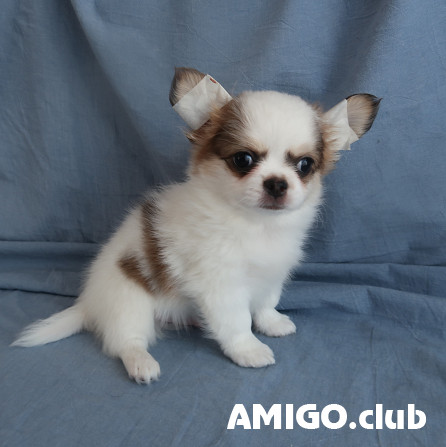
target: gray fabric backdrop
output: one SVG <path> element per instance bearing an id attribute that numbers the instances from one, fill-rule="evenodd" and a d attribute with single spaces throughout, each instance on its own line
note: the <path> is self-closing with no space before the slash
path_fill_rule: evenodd
<path id="1" fill-rule="evenodd" d="M 351 446 L 364 445 L 445 446 L 446 347 L 445 343 L 446 289 L 446 147 L 446 3 L 440 0 L 300 1 L 238 1 L 1 0 L 0 27 L 0 444 L 5 446 L 274 445 Z M 295 94 L 330 107 L 349 94 L 365 91 L 384 98 L 374 128 L 344 156 L 326 180 L 325 206 L 309 241 L 305 265 L 295 273 L 280 305 L 299 326 L 296 336 L 265 341 L 276 351 L 277 366 L 259 370 L 240 369 L 228 361 L 212 341 L 204 339 L 197 330 L 169 334 L 152 349 L 162 368 L 162 380 L 147 388 L 129 383 L 119 362 L 104 357 L 92 337 L 85 333 L 46 347 L 27 350 L 7 347 L 22 326 L 70 305 L 78 292 L 83 270 L 124 214 L 150 186 L 183 179 L 188 152 L 180 118 L 169 108 L 168 93 L 174 66 L 191 66 L 213 75 L 233 94 L 248 89 L 273 89 Z M 350 420 L 379 403 L 387 409 L 406 409 L 411 402 L 427 414 L 427 424 L 422 430 L 298 429 L 225 430 L 234 403 L 271 405 L 316 403 L 319 409 L 332 402 L 345 406 Z"/>

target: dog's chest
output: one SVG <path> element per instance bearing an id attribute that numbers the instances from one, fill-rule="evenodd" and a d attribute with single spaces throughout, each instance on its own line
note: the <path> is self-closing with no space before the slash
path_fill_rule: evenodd
<path id="1" fill-rule="evenodd" d="M 240 255 L 242 259 L 248 275 L 254 279 L 270 281 L 282 277 L 288 273 L 289 269 L 300 261 L 301 253 L 299 240 L 293 232 L 285 231 L 278 231 L 274 229 L 265 229 L 255 233 L 241 244 L 241 248 Z"/>
<path id="2" fill-rule="evenodd" d="M 183 282 L 191 280 L 219 281 L 225 283 L 242 281 L 247 278 L 269 282 L 285 277 L 290 269 L 300 261 L 302 241 L 305 235 L 296 223 L 295 219 L 290 219 L 281 225 L 271 219 L 268 225 L 263 220 L 245 219 L 235 213 L 227 212 L 209 204 L 201 206 L 196 205 L 190 209 L 185 207 L 186 200 L 173 202 L 177 205 L 172 207 L 172 200 L 162 203 L 163 212 L 159 217 L 157 231 L 163 248 L 162 255 L 171 272 Z"/>

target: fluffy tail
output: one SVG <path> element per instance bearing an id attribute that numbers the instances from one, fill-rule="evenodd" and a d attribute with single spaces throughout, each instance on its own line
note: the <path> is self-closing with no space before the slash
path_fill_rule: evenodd
<path id="1" fill-rule="evenodd" d="M 22 332 L 17 340 L 13 342 L 11 346 L 17 346 L 28 347 L 46 344 L 68 337 L 82 330 L 84 326 L 84 316 L 79 306 L 73 306 L 53 315 L 45 320 L 40 320 L 30 325 Z"/>

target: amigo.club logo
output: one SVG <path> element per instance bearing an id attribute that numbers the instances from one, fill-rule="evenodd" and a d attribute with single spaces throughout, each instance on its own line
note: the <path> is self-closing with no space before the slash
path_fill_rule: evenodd
<path id="1" fill-rule="evenodd" d="M 331 429 L 340 429 L 346 426 L 352 429 L 361 428 L 370 430 L 391 429 L 401 430 L 406 429 L 412 430 L 424 427 L 426 423 L 426 414 L 420 410 L 416 410 L 414 404 L 407 404 L 407 410 L 384 410 L 383 404 L 377 404 L 374 410 L 365 410 L 361 412 L 356 420 L 349 420 L 348 414 L 344 407 L 338 404 L 331 404 L 324 407 L 319 411 L 316 404 L 306 404 L 296 408 L 293 404 L 273 404 L 267 412 L 261 404 L 253 404 L 249 413 L 243 404 L 236 404 L 233 408 L 226 429 L 240 428 L 245 429 L 259 429 L 267 425 L 273 425 L 273 429 L 293 429 L 298 428 L 314 430 L 322 426 Z"/>

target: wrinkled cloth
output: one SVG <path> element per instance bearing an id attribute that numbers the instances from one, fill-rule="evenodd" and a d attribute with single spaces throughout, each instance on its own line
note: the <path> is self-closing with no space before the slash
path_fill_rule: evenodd
<path id="1" fill-rule="evenodd" d="M 7 446 L 235 446 L 284 445 L 321 446 L 440 446 L 445 444 L 446 392 L 446 145 L 446 3 L 440 0 L 301 1 L 231 1 L 3 0 L 0 26 L 0 444 Z M 371 93 L 383 99 L 373 128 L 346 152 L 325 180 L 325 201 L 307 244 L 305 263 L 294 272 L 284 291 L 279 308 L 297 324 L 297 334 L 281 339 L 259 337 L 275 351 L 276 365 L 260 369 L 243 369 L 231 363 L 199 329 L 168 333 L 150 350 L 161 366 L 161 380 L 145 388 L 130 382 L 120 361 L 104 356 L 91 334 L 83 333 L 50 345 L 27 349 L 8 347 L 25 325 L 70 306 L 78 293 L 88 264 L 127 212 L 150 188 L 184 179 L 189 152 L 182 119 L 172 110 L 167 97 L 175 66 L 189 66 L 216 77 L 232 96 L 246 89 L 279 90 L 320 104 L 327 110 L 353 93 Z M 237 402 L 250 410 L 255 402 L 268 409 L 274 404 L 316 404 L 319 410 L 330 403 L 344 406 L 351 421 L 377 404 L 396 411 L 412 404 L 426 413 L 427 423 L 421 430 L 367 430 L 362 428 L 274 430 L 270 425 L 257 430 L 226 429 L 232 409 Z"/>

